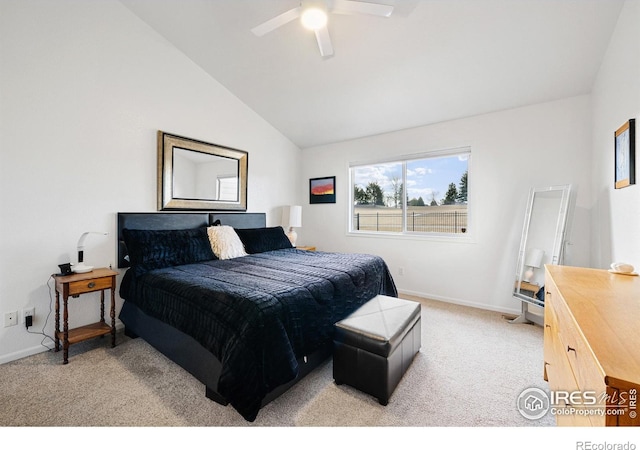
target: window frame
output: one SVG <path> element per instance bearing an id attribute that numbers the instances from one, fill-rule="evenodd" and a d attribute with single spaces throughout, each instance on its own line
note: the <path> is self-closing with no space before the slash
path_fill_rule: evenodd
<path id="1" fill-rule="evenodd" d="M 402 184 L 405 188 L 407 184 L 407 163 L 414 161 L 435 158 L 448 157 L 467 154 L 467 177 L 471 174 L 473 155 L 471 146 L 457 147 L 396 156 L 392 157 L 348 162 L 347 168 L 349 185 L 349 192 L 347 208 L 347 235 L 355 237 L 368 237 L 423 240 L 433 240 L 451 242 L 474 242 L 476 229 L 474 207 L 475 203 L 473 189 L 467 192 L 467 231 L 463 233 L 431 232 L 425 232 L 407 231 L 407 203 L 405 199 L 402 208 L 402 231 L 386 231 L 354 230 L 354 169 L 358 167 L 397 163 L 402 163 Z"/>

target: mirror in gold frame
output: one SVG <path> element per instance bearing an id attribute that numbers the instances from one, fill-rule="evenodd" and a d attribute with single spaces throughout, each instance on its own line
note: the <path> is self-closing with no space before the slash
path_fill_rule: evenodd
<path id="1" fill-rule="evenodd" d="M 247 211 L 247 187 L 248 153 L 244 151 L 217 145 L 158 131 L 158 210 L 224 210 Z"/>

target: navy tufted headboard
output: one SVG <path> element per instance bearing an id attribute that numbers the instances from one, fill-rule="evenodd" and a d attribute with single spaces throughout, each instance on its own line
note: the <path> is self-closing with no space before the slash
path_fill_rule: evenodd
<path id="1" fill-rule="evenodd" d="M 127 258 L 127 252 L 122 235 L 123 228 L 136 229 L 160 230 L 179 229 L 187 229 L 208 226 L 219 220 L 222 225 L 227 225 L 237 228 L 260 228 L 266 226 L 266 213 L 228 213 L 206 212 L 190 212 L 186 213 L 178 212 L 158 212 L 134 213 L 118 212 L 117 217 L 117 226 L 118 240 L 117 244 L 118 260 L 118 268 L 130 267 Z"/>

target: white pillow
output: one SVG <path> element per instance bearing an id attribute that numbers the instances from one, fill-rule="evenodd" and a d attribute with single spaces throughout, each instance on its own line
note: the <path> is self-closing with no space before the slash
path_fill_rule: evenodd
<path id="1" fill-rule="evenodd" d="M 214 226 L 208 227 L 207 232 L 213 253 L 221 260 L 245 256 L 247 255 L 243 244 L 232 226 Z"/>

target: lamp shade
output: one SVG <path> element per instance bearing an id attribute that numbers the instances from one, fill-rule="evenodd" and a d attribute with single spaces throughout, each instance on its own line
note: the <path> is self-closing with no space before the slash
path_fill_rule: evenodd
<path id="1" fill-rule="evenodd" d="M 301 227 L 302 206 L 287 206 L 283 207 L 282 223 L 283 227 L 287 228 L 296 227 Z"/>
<path id="2" fill-rule="evenodd" d="M 535 248 L 532 248 L 527 252 L 525 260 L 525 266 L 537 268 L 540 268 L 544 254 L 544 250 Z"/>

